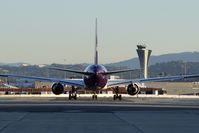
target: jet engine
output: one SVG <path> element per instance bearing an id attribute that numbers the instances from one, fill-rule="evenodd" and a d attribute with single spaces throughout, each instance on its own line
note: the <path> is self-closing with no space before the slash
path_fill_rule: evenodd
<path id="1" fill-rule="evenodd" d="M 54 83 L 52 86 L 52 92 L 56 95 L 62 94 L 64 91 L 64 86 L 60 83 Z"/>
<path id="2" fill-rule="evenodd" d="M 140 89 L 137 84 L 129 84 L 127 88 L 127 93 L 130 95 L 135 95 L 139 93 Z"/>

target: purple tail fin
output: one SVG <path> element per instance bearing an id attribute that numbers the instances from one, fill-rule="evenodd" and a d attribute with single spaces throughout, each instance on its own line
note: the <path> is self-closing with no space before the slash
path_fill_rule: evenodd
<path id="1" fill-rule="evenodd" d="M 97 31 L 97 17 L 96 19 L 95 32 L 95 57 L 94 62 L 97 66 L 98 64 L 98 44 Z"/>

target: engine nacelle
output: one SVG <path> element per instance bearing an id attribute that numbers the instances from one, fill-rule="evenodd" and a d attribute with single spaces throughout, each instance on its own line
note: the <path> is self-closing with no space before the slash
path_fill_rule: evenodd
<path id="1" fill-rule="evenodd" d="M 60 83 L 54 83 L 52 86 L 52 92 L 56 95 L 62 94 L 64 91 L 64 86 Z"/>
<path id="2" fill-rule="evenodd" d="M 130 95 L 135 95 L 139 93 L 140 89 L 137 84 L 129 84 L 127 88 L 127 93 Z"/>

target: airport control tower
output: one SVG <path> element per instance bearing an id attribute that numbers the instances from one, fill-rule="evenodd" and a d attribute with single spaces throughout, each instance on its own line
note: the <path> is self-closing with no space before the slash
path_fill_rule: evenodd
<path id="1" fill-rule="evenodd" d="M 149 60 L 152 50 L 150 50 L 146 49 L 146 46 L 142 45 L 137 45 L 137 49 L 138 47 L 137 52 L 139 57 L 141 72 L 141 77 L 143 78 L 147 78 L 148 76 L 148 64 Z"/>

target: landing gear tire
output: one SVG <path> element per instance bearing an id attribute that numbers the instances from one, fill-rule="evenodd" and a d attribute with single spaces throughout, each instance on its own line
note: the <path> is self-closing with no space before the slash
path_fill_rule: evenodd
<path id="1" fill-rule="evenodd" d="M 97 100 L 97 95 L 95 94 L 93 95 L 92 96 L 92 100 Z"/>
<path id="2" fill-rule="evenodd" d="M 116 95 L 115 96 L 114 94 L 113 99 L 116 100 Z"/>
<path id="3" fill-rule="evenodd" d="M 77 100 L 77 95 L 75 93 L 74 99 Z"/>
<path id="4" fill-rule="evenodd" d="M 122 95 L 119 95 L 117 94 L 113 96 L 113 100 L 118 100 L 116 99 L 122 100 Z"/>
<path id="5" fill-rule="evenodd" d="M 122 99 L 122 96 L 120 94 L 118 98 L 121 102 Z"/>

